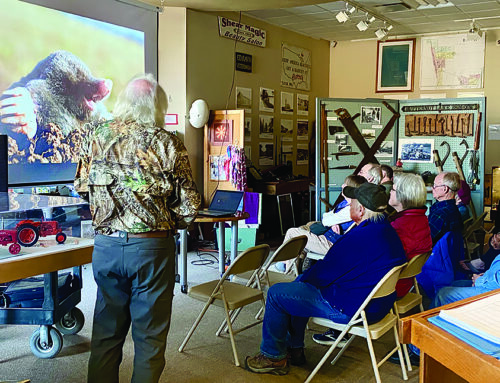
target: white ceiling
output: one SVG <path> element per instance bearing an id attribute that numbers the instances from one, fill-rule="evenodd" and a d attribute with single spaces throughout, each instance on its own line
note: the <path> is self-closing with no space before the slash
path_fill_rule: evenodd
<path id="1" fill-rule="evenodd" d="M 424 1 L 418 0 L 367 0 L 349 1 L 376 16 L 380 19 L 372 23 L 367 31 L 361 33 L 355 26 L 360 21 L 366 19 L 365 13 L 359 10 L 351 15 L 351 20 L 343 24 L 339 23 L 335 17 L 338 12 L 347 8 L 344 1 L 325 2 L 310 0 L 186 0 L 166 0 L 162 3 L 166 6 L 183 6 L 189 8 L 204 10 L 243 10 L 244 14 L 267 22 L 311 37 L 333 41 L 351 40 L 375 38 L 374 31 L 379 28 L 384 26 L 383 20 L 394 27 L 389 33 L 389 37 L 406 36 L 433 33 L 464 32 L 468 30 L 472 19 L 475 19 L 475 24 L 483 30 L 500 28 L 500 0 L 451 0 L 446 4 L 422 6 L 416 9 L 410 8 L 410 4 Z M 162 0 L 140 0 L 147 3 L 160 5 Z M 429 1 L 429 3 L 443 3 L 447 0 Z"/>

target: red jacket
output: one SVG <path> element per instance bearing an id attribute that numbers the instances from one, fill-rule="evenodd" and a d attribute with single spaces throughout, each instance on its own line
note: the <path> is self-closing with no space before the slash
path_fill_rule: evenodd
<path id="1" fill-rule="evenodd" d="M 406 255 L 408 261 L 415 256 L 422 253 L 427 252 L 432 250 L 432 239 L 428 220 L 425 214 L 427 209 L 424 207 L 422 208 L 408 209 L 397 213 L 390 217 L 391 225 L 396 231 L 403 245 Z M 398 281 L 396 286 L 397 298 L 402 297 L 408 293 L 413 285 L 413 278 L 408 278 Z"/>

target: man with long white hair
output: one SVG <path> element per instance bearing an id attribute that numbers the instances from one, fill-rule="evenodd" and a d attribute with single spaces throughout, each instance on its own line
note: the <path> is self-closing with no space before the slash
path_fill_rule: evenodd
<path id="1" fill-rule="evenodd" d="M 175 276 L 175 244 L 173 236 L 176 229 L 186 228 L 196 215 L 201 199 L 194 183 L 186 149 L 177 137 L 163 129 L 164 117 L 167 107 L 167 96 L 151 74 L 133 78 L 118 97 L 114 112 L 114 119 L 94 127 L 82 142 L 75 182 L 76 191 L 90 202 L 94 229 L 96 233 L 92 264 L 94 277 L 98 287 L 91 342 L 91 352 L 88 369 L 88 382 L 118 382 L 123 345 L 131 324 L 135 351 L 132 382 L 140 383 L 158 382 L 165 365 L 166 338 L 169 329 Z"/>

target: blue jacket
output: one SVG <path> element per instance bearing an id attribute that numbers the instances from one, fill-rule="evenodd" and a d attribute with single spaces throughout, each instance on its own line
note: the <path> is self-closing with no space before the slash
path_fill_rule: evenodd
<path id="1" fill-rule="evenodd" d="M 406 256 L 401 242 L 396 232 L 384 218 L 383 220 L 375 222 L 368 220 L 362 222 L 339 239 L 328 252 L 325 257 L 303 273 L 296 279 L 310 284 L 318 288 L 325 299 L 335 308 L 347 315 L 352 317 L 375 286 L 390 269 L 406 262 Z M 366 309 L 368 322 L 375 322 L 383 318 L 392 307 L 397 295 L 394 293 L 387 297 L 376 299 Z"/>
<path id="2" fill-rule="evenodd" d="M 461 232 L 452 231 L 447 233 L 434 245 L 432 253 L 424 265 L 421 272 L 417 277 L 417 281 L 431 300 L 433 299 L 440 288 L 451 285 L 454 280 L 464 279 L 465 275 L 461 270 L 459 261 L 464 259 L 464 244 Z"/>

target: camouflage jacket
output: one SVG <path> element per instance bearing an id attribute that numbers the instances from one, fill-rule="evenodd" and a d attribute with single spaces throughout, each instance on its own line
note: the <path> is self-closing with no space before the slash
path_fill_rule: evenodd
<path id="1" fill-rule="evenodd" d="M 118 230 L 134 233 L 161 230 L 172 230 L 186 228 L 196 215 L 201 199 L 193 179 L 186 148 L 176 136 L 160 128 L 140 125 L 130 121 L 109 121 L 91 129 L 82 141 L 75 180 L 75 189 L 90 202 L 94 228 L 101 234 L 109 234 Z"/>

